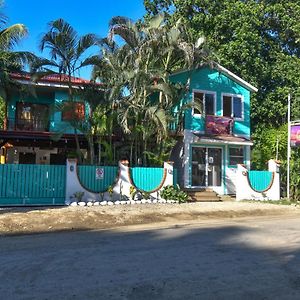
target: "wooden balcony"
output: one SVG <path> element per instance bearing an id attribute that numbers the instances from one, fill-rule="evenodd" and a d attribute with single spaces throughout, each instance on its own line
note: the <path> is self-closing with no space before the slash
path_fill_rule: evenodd
<path id="1" fill-rule="evenodd" d="M 4 127 L 3 129 L 7 131 L 25 131 L 44 132 L 49 132 L 50 122 L 51 121 L 39 118 L 23 119 L 14 118 L 12 119 L 6 119 L 4 123 Z"/>

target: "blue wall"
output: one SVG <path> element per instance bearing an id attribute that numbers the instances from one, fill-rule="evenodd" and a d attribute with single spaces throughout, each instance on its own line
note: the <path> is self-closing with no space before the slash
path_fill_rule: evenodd
<path id="1" fill-rule="evenodd" d="M 250 91 L 228 77 L 218 71 L 206 67 L 189 72 L 183 72 L 171 76 L 171 80 L 174 82 L 186 83 L 190 75 L 191 79 L 189 92 L 186 97 L 185 102 L 191 102 L 193 98 L 193 89 L 204 90 L 214 92 L 216 92 L 216 116 L 222 116 L 222 110 L 221 97 L 222 93 L 243 95 L 244 115 L 244 120 L 235 120 L 234 124 L 233 133 L 250 137 Z M 192 110 L 188 109 L 185 115 L 185 129 L 188 129 L 198 131 L 205 131 L 205 121 L 203 117 L 192 115 Z"/>
<path id="2" fill-rule="evenodd" d="M 8 110 L 8 119 L 13 120 L 16 118 L 16 110 L 17 102 L 23 102 L 34 103 L 45 104 L 49 105 L 50 110 L 50 114 L 49 118 L 50 122 L 50 126 L 49 131 L 52 132 L 74 133 L 74 129 L 72 127 L 68 122 L 62 121 L 62 113 L 57 107 L 65 101 L 68 101 L 68 94 L 67 90 L 55 89 L 56 90 L 51 89 L 52 95 L 54 95 L 50 98 L 40 94 L 37 98 L 31 95 L 27 96 L 22 96 L 22 99 L 18 94 L 14 94 L 9 101 Z M 85 103 L 85 114 L 88 118 L 89 111 L 89 107 L 87 103 Z M 80 99 L 76 99 L 76 101 L 80 101 Z"/>

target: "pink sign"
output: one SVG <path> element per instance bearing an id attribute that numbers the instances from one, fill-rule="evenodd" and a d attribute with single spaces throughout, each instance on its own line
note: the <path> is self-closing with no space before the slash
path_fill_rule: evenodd
<path id="1" fill-rule="evenodd" d="M 298 125 L 291 125 L 291 146 L 297 147 L 300 146 L 300 124 L 296 124 Z"/>

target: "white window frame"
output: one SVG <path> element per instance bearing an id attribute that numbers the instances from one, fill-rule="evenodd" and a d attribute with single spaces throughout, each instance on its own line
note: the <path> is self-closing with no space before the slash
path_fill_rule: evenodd
<path id="1" fill-rule="evenodd" d="M 217 105 L 216 98 L 216 92 L 212 91 L 197 89 L 193 89 L 192 92 L 192 101 L 193 105 L 195 102 L 194 98 L 194 94 L 197 93 L 209 94 L 213 95 L 214 99 L 214 115 L 216 115 L 216 110 L 217 112 L 216 105 Z M 200 114 L 194 113 L 194 107 L 192 107 L 192 114 L 193 116 L 202 117 L 200 116 L 205 115 L 205 114 L 206 113 Z M 205 113 L 205 96 L 204 97 L 204 100 L 203 107 Z"/>
<path id="2" fill-rule="evenodd" d="M 231 97 L 231 115 L 233 115 L 233 98 L 240 98 L 241 100 L 241 110 L 242 108 L 241 115 L 242 116 L 241 118 L 233 117 L 234 120 L 239 120 L 243 121 L 244 119 L 244 96 L 240 94 L 234 94 L 226 93 L 222 93 L 221 96 L 221 114 L 223 117 L 223 98 L 224 96 Z"/>

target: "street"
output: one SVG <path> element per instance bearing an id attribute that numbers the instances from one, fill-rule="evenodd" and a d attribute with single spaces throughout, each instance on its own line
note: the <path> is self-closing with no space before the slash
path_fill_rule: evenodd
<path id="1" fill-rule="evenodd" d="M 171 225 L 167 228 L 152 228 L 140 226 L 101 231 L 62 232 L 43 234 L 0 237 L 0 299 L 139 299 L 143 300 L 162 299 L 300 299 L 300 220 L 294 216 L 276 217 L 265 217 L 259 217 L 218 220 L 208 220 L 188 225 Z"/>

